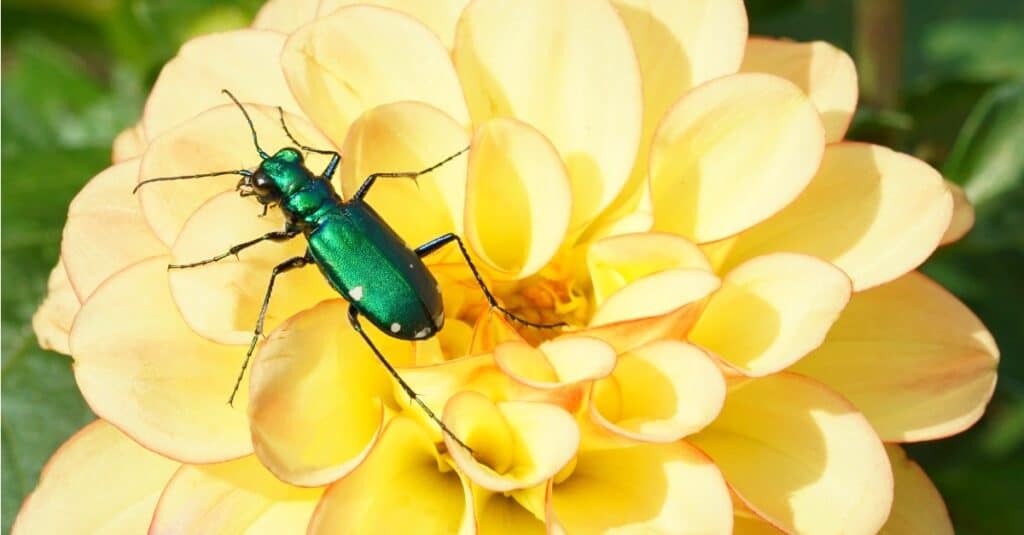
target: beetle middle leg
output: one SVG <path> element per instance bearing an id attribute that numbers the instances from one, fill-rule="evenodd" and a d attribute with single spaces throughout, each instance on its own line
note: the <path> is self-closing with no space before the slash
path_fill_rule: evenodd
<path id="1" fill-rule="evenodd" d="M 228 251 L 208 259 L 186 264 L 172 264 L 168 265 L 168 269 L 184 269 L 196 267 L 216 262 L 233 255 L 237 256 L 241 251 L 264 241 L 274 241 L 281 242 L 289 240 L 297 236 L 302 231 L 295 229 L 290 229 L 282 231 L 275 231 L 267 233 L 257 238 L 232 246 Z"/>
<path id="2" fill-rule="evenodd" d="M 255 329 L 240 371 L 228 401 L 228 405 L 233 405 L 233 401 L 237 392 L 259 338 L 263 331 L 264 322 L 272 293 L 276 277 L 282 273 L 303 267 L 313 262 L 312 258 L 307 251 L 307 255 L 294 257 L 283 262 L 274 267 L 272 273 L 264 298 Z"/>
<path id="3" fill-rule="evenodd" d="M 550 324 L 532 322 L 516 315 L 499 304 L 494 296 L 484 282 L 468 251 L 460 237 L 453 233 L 447 233 L 420 246 L 415 249 L 416 254 L 422 258 L 436 251 L 445 245 L 453 241 L 457 243 L 462 255 L 470 268 L 478 284 L 485 295 L 491 307 L 495 308 L 514 321 L 535 328 L 556 328 L 566 326 L 566 322 L 561 322 Z"/>

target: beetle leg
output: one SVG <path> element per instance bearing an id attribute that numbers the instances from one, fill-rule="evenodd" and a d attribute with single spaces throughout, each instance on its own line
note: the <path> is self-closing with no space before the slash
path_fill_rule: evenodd
<path id="1" fill-rule="evenodd" d="M 409 172 L 399 172 L 375 173 L 368 176 L 352 198 L 352 200 L 362 200 L 375 182 L 377 178 L 409 178 L 414 180 L 420 176 L 431 172 L 442 166 L 460 155 L 468 151 L 470 147 L 468 146 L 439 162 L 429 167 L 419 171 Z"/>
<path id="2" fill-rule="evenodd" d="M 264 298 L 252 339 L 250 343 L 240 371 L 228 401 L 228 405 L 233 405 L 233 401 L 237 392 L 259 338 L 263 331 L 263 326 L 273 289 L 276 277 L 280 274 L 291 270 L 303 267 L 313 262 L 313 258 L 308 255 L 294 257 L 283 262 L 274 267 L 272 273 Z"/>
<path id="3" fill-rule="evenodd" d="M 216 262 L 233 255 L 237 257 L 238 252 L 264 241 L 286 241 L 291 239 L 298 235 L 301 231 L 294 229 L 288 229 L 283 231 L 276 231 L 267 233 L 260 237 L 232 246 L 228 251 L 208 259 L 186 264 L 172 264 L 168 265 L 168 269 L 183 269 L 196 267 Z"/>
<path id="4" fill-rule="evenodd" d="M 436 415 L 404 380 L 397 371 L 381 353 L 363 329 L 358 317 L 358 310 L 350 303 L 348 311 L 349 320 L 354 330 L 359 333 L 365 342 L 394 379 L 397 381 L 409 398 L 419 406 L 427 415 L 432 420 L 440 426 L 441 430 L 461 446 L 467 450 L 472 454 L 473 450 L 455 435 Z"/>
<path id="5" fill-rule="evenodd" d="M 496 308 L 512 320 L 534 328 L 556 328 L 566 326 L 564 322 L 549 324 L 535 323 L 520 317 L 501 306 L 486 285 L 460 237 L 453 233 L 447 233 L 424 244 L 415 249 L 416 254 L 421 257 L 425 257 L 451 242 L 456 242 L 463 256 L 471 270 L 478 284 L 485 295 L 491 307 Z"/>

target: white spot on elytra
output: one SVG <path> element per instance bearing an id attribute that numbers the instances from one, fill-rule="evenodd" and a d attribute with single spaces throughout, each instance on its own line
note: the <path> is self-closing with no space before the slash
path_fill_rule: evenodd
<path id="1" fill-rule="evenodd" d="M 414 268 L 414 264 L 410 263 L 409 266 L 410 269 Z"/>
<path id="2" fill-rule="evenodd" d="M 417 332 L 414 336 L 418 339 L 425 338 L 430 334 L 431 330 L 429 327 L 427 327 Z"/>
<path id="3" fill-rule="evenodd" d="M 392 323 L 390 326 L 390 331 L 393 333 L 398 333 L 401 329 L 401 325 L 398 323 Z"/>
<path id="4" fill-rule="evenodd" d="M 364 293 L 363 286 L 356 286 L 350 290 L 349 294 L 351 298 L 355 301 L 360 301 L 363 297 Z"/>

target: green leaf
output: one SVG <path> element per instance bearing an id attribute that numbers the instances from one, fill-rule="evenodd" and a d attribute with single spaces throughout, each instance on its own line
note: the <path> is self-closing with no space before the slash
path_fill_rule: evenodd
<path id="1" fill-rule="evenodd" d="M 924 33 L 923 48 L 925 58 L 931 63 L 933 72 L 938 71 L 953 73 L 960 77 L 991 79 L 1003 79 L 1024 76 L 1024 62 L 1020 61 L 1020 51 L 1024 49 L 1024 20 L 1005 19 L 945 20 L 929 25 Z"/>

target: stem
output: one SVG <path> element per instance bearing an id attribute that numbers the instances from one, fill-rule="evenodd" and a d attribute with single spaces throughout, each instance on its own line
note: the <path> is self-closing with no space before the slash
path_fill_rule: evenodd
<path id="1" fill-rule="evenodd" d="M 904 0 L 858 0 L 854 3 L 855 15 L 854 42 L 856 61 L 860 75 L 861 97 L 864 102 L 884 109 L 891 109 L 897 106 L 902 83 L 903 69 Z"/>

